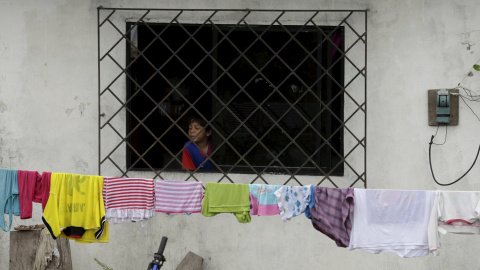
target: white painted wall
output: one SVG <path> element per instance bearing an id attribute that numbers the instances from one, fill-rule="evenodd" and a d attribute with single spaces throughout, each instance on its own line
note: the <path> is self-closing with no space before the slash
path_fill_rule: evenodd
<path id="1" fill-rule="evenodd" d="M 355 9 L 370 9 L 368 16 L 368 137 L 367 168 L 369 188 L 433 190 L 480 190 L 480 164 L 476 165 L 467 177 L 454 186 L 442 188 L 433 183 L 428 166 L 428 142 L 437 129 L 427 125 L 427 89 L 455 87 L 459 82 L 472 89 L 479 89 L 480 71 L 472 77 L 465 76 L 480 58 L 479 2 L 474 0 L 454 1 L 394 1 L 390 0 L 328 1 L 258 1 L 209 0 L 187 1 L 66 1 L 0 0 L 0 168 L 92 174 L 98 173 L 97 108 L 97 7 L 196 8 Z M 335 246 L 334 242 L 314 229 L 306 218 L 298 218 L 284 224 L 278 217 L 253 217 L 251 224 L 239 224 L 233 216 L 224 214 L 209 219 L 198 214 L 189 216 L 174 216 L 158 215 L 143 228 L 138 224 L 121 224 L 110 227 L 110 243 L 85 245 L 71 242 L 74 269 L 101 269 L 94 261 L 95 257 L 116 269 L 145 269 L 151 260 L 163 234 L 169 238 L 165 254 L 168 259 L 164 269 L 175 269 L 187 252 L 192 251 L 205 258 L 205 269 L 413 269 L 477 269 L 480 247 L 477 236 L 449 235 L 444 237 L 440 256 L 411 259 L 403 259 L 392 254 L 373 255 L 359 250 L 351 252 Z M 449 128 L 447 144 L 433 149 L 436 174 L 440 181 L 448 182 L 463 174 L 473 161 L 479 142 L 480 122 L 461 101 L 459 126 Z M 0 232 L 0 269 L 8 269 L 9 233 Z M 13 225 L 41 223 L 41 207 L 35 204 L 33 219 L 25 221 L 15 217 Z M 472 109 L 480 114 L 480 105 L 472 104 Z M 440 143 L 445 130 L 440 129 L 438 139 Z"/>

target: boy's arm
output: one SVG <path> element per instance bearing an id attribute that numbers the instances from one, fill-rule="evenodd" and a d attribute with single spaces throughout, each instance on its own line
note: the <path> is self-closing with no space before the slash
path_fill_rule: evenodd
<path id="1" fill-rule="evenodd" d="M 190 154 L 188 151 L 189 150 L 184 149 L 183 151 L 182 158 L 182 169 L 195 170 L 196 168 L 195 164 L 194 164 Z"/>

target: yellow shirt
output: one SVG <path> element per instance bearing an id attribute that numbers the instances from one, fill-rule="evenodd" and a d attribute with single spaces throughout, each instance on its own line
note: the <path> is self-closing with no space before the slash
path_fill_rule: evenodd
<path id="1" fill-rule="evenodd" d="M 51 178 L 49 199 L 44 210 L 43 219 L 45 225 L 54 239 L 59 236 L 78 240 L 80 242 L 90 242 L 103 239 L 103 242 L 108 241 L 108 234 L 103 234 L 105 227 L 105 212 L 102 193 L 103 191 L 103 176 L 90 176 L 61 173 L 52 173 Z M 83 241 L 79 239 L 85 237 Z"/>

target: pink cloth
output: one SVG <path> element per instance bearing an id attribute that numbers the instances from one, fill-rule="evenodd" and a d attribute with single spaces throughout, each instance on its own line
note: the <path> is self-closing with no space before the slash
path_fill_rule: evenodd
<path id="1" fill-rule="evenodd" d="M 155 195 L 155 212 L 172 213 L 200 213 L 202 208 L 203 190 L 201 182 L 176 181 L 170 180 L 156 180 Z"/>
<path id="2" fill-rule="evenodd" d="M 277 185 L 252 184 L 249 185 L 249 186 L 251 208 L 250 213 L 252 215 L 257 215 L 261 216 L 278 215 L 280 212 L 277 201 L 277 198 L 274 193 L 281 187 Z"/>
<path id="3" fill-rule="evenodd" d="M 147 220 L 153 217 L 154 213 L 154 179 L 133 178 L 111 177 L 105 177 L 104 179 L 103 198 L 105 206 L 107 220 L 115 223 L 128 222 L 134 222 Z"/>
<path id="4" fill-rule="evenodd" d="M 42 211 L 43 212 L 47 203 L 49 197 L 50 191 L 50 186 L 51 172 L 43 172 L 42 175 L 41 195 Z"/>
<path id="5" fill-rule="evenodd" d="M 103 197 L 106 210 L 111 209 L 144 209 L 149 210 L 154 208 L 154 179 L 132 178 L 110 177 L 105 177 L 104 182 Z"/>
<path id="6" fill-rule="evenodd" d="M 30 171 L 18 170 L 18 183 L 19 191 L 20 213 L 20 219 L 27 219 L 32 217 L 32 202 L 42 202 L 41 192 L 42 194 L 42 177 L 38 172 L 34 171 Z"/>

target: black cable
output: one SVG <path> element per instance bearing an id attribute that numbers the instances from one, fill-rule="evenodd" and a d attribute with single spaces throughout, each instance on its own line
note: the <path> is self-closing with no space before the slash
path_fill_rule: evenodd
<path id="1" fill-rule="evenodd" d="M 434 135 L 432 135 L 431 140 L 429 144 L 429 159 L 430 169 L 432 174 L 433 180 L 434 178 L 435 183 L 441 186 L 448 186 L 453 184 L 457 182 L 463 178 L 473 167 L 476 162 L 478 157 L 480 153 L 480 145 L 477 153 L 477 154 L 473 163 L 471 166 L 461 177 L 454 181 L 450 183 L 446 184 L 439 183 L 436 179 L 433 170 L 431 160 L 431 147 L 433 143 Z"/>
<path id="2" fill-rule="evenodd" d="M 444 145 L 446 143 L 447 135 L 447 127 L 449 126 L 445 125 L 445 135 L 444 142 L 440 144 L 431 142 L 435 145 Z M 435 137 L 437 135 L 440 125 L 437 125 L 437 129 L 435 135 L 432 136 Z"/>
<path id="3" fill-rule="evenodd" d="M 431 150 L 432 144 L 438 145 L 442 145 L 446 142 L 447 130 L 447 126 L 446 129 L 445 139 L 444 143 L 440 144 L 433 143 L 433 140 L 435 136 L 436 136 L 438 132 L 439 126 L 437 126 L 437 129 L 435 135 L 432 135 L 431 140 L 429 144 L 429 163 L 432 176 L 436 184 L 437 184 L 441 186 L 447 186 L 452 185 L 456 183 L 460 180 L 466 175 L 468 174 L 475 164 L 480 153 L 480 145 L 476 156 L 471 166 L 461 177 L 454 181 L 450 183 L 446 184 L 439 183 L 436 179 L 433 170 L 431 159 Z M 459 96 L 466 105 L 472 112 L 477 118 L 480 121 L 479 117 L 467 103 L 465 100 L 465 98 L 470 101 L 478 102 L 479 98 L 474 98 L 471 90 L 463 88 L 469 98 L 459 95 Z"/>

